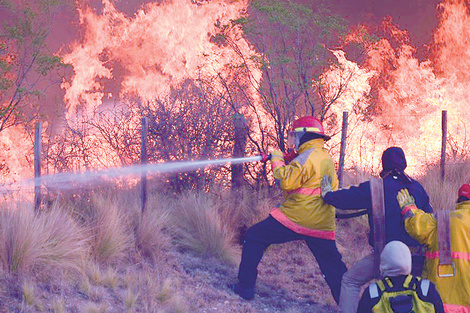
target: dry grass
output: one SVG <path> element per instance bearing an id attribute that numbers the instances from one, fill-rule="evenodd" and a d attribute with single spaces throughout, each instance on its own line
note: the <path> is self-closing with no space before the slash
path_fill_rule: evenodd
<path id="1" fill-rule="evenodd" d="M 54 299 L 51 305 L 51 311 L 54 313 L 65 313 L 66 311 L 66 305 L 65 307 L 64 299 L 61 298 L 57 299 L 58 298 Z"/>
<path id="2" fill-rule="evenodd" d="M 11 273 L 24 274 L 34 273 L 39 278 L 43 272 L 58 270 L 78 272 L 82 271 L 84 261 L 88 252 L 88 242 L 83 230 L 62 207 L 54 204 L 48 211 L 35 214 L 31 207 L 21 207 L 15 210 L 2 211 L 0 217 L 0 256 L 3 268 Z"/>
<path id="3" fill-rule="evenodd" d="M 88 264 L 87 265 L 85 272 L 86 273 L 86 277 L 91 283 L 96 284 L 102 284 L 103 280 L 104 280 L 100 267 L 100 265 L 95 262 L 90 260 Z"/>
<path id="4" fill-rule="evenodd" d="M 458 190 L 463 183 L 470 183 L 470 160 L 457 160 L 455 161 L 448 161 L 446 165 L 446 173 L 444 182 L 441 181 L 440 167 L 437 165 L 431 165 L 424 176 L 420 180 L 428 193 L 433 207 L 437 211 L 441 209 L 454 209 L 458 194 Z"/>
<path id="5" fill-rule="evenodd" d="M 88 313 L 104 313 L 108 311 L 108 306 L 109 305 L 105 304 L 87 303 L 82 307 L 81 312 Z"/>
<path id="6" fill-rule="evenodd" d="M 120 260 L 124 258 L 128 249 L 130 249 L 133 239 L 131 228 L 129 223 L 129 219 L 117 197 L 93 196 L 92 203 L 89 207 L 88 215 L 86 217 L 88 225 L 92 234 L 92 244 L 91 248 L 93 257 L 99 262 L 111 262 Z"/>
<path id="7" fill-rule="evenodd" d="M 179 293 L 180 286 L 176 283 L 174 279 L 168 277 L 164 278 L 162 274 L 154 269 L 150 269 L 147 271 L 133 271 L 126 274 L 127 288 L 123 294 L 125 307 L 130 310 L 149 312 L 189 312 L 187 303 L 184 298 Z M 141 307 L 140 311 L 137 307 Z"/>
<path id="8" fill-rule="evenodd" d="M 126 292 L 124 302 L 127 309 L 131 311 L 135 308 L 138 297 L 138 295 L 134 293 L 133 292 L 131 289 L 127 289 Z"/>
<path id="9" fill-rule="evenodd" d="M 201 193 L 196 194 L 188 194 L 180 197 L 172 209 L 171 216 L 177 244 L 182 248 L 195 252 L 205 257 L 216 257 L 222 260 L 235 263 L 237 258 L 237 252 L 234 245 L 235 233 L 221 217 L 216 203 L 208 195 Z"/>
<path id="10" fill-rule="evenodd" d="M 103 281 L 103 285 L 107 287 L 112 289 L 115 292 L 120 283 L 120 280 L 118 274 L 114 268 L 112 267 L 108 267 L 105 274 Z"/>
<path id="11" fill-rule="evenodd" d="M 30 281 L 24 281 L 21 288 L 22 290 L 23 297 L 23 301 L 28 305 L 31 306 L 35 304 L 36 302 L 35 292 L 35 288 L 34 284 Z"/>
<path id="12" fill-rule="evenodd" d="M 246 225 L 249 226 L 254 224 L 265 218 L 268 213 L 273 207 L 282 195 L 279 188 L 265 189 L 257 191 L 247 187 L 234 190 L 227 190 L 220 193 L 214 201 L 218 203 L 223 217 L 229 224 L 233 225 L 242 226 Z"/>
<path id="13" fill-rule="evenodd" d="M 188 192 L 183 195 L 150 195 L 145 215 L 141 216 L 139 192 L 107 191 L 104 195 L 84 197 L 79 201 L 59 202 L 37 215 L 25 204 L 14 210 L 3 210 L 0 214 L 0 259 L 6 285 L 11 286 L 8 279 L 16 282 L 18 293 L 6 289 L 1 292 L 0 311 L 38 311 L 43 303 L 47 303 L 45 310 L 56 312 L 74 311 L 81 312 L 194 312 L 216 311 L 247 312 L 337 312 L 328 288 L 313 256 L 302 241 L 270 246 L 259 267 L 259 275 L 255 300 L 247 303 L 231 293 L 226 286 L 235 281 L 240 248 L 235 237 L 243 225 L 250 226 L 267 217 L 270 210 L 279 200 L 280 193 L 275 188 L 258 192 L 248 189 L 241 189 L 237 191 Z M 439 168 L 429 168 L 428 174 L 420 178 L 428 192 L 435 208 L 454 206 L 458 187 L 465 182 L 470 182 L 470 162 L 448 164 L 447 178 L 444 184 L 439 182 Z M 367 219 L 363 217 L 338 222 L 337 245 L 346 263 L 350 265 L 370 251 L 367 241 Z M 62 272 L 82 273 L 64 284 L 69 287 L 54 293 L 42 280 Z M 345 185 L 356 184 L 370 178 L 369 174 L 361 172 L 347 177 Z M 29 289 L 22 281 L 28 281 L 33 287 Z"/>
<path id="14" fill-rule="evenodd" d="M 153 262 L 157 262 L 158 259 L 162 257 L 169 248 L 171 244 L 171 238 L 164 231 L 168 226 L 168 212 L 161 212 L 150 207 L 141 217 L 139 221 L 135 223 L 135 233 L 136 247 L 141 254 Z"/>
<path id="15" fill-rule="evenodd" d="M 88 297 L 89 297 L 91 292 L 92 286 L 88 277 L 86 276 L 79 282 L 78 286 L 78 290 L 84 295 Z"/>

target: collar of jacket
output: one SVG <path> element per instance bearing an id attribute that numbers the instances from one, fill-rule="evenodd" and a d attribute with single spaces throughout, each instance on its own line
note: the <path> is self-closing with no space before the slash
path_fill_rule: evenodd
<path id="1" fill-rule="evenodd" d="M 318 148 L 320 149 L 324 147 L 324 139 L 320 138 L 316 139 L 310 140 L 300 146 L 299 149 L 298 153 L 300 154 L 304 152 L 309 149 L 313 149 Z"/>
<path id="2" fill-rule="evenodd" d="M 464 201 L 457 204 L 456 206 L 456 210 L 465 209 L 470 209 L 470 200 L 466 201 Z"/>

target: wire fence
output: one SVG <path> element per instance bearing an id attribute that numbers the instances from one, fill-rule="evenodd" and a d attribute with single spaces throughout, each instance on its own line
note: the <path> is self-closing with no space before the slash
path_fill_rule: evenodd
<path id="1" fill-rule="evenodd" d="M 348 118 L 343 118 L 343 129 L 346 133 L 341 132 L 341 147 L 345 146 L 339 151 L 338 174 L 341 179 L 343 172 L 354 168 L 365 168 L 374 173 L 380 172 L 380 159 L 382 151 L 389 146 L 399 146 L 403 145 L 399 141 L 389 137 L 376 136 L 373 141 L 375 153 L 369 156 L 361 158 L 354 155 L 351 150 L 358 150 L 353 152 L 371 150 L 371 146 L 361 146 L 361 143 L 352 144 L 351 139 L 348 135 Z M 444 137 L 444 134 L 454 136 L 453 129 L 442 131 L 443 125 L 435 123 L 433 131 L 437 133 L 441 132 L 441 138 L 435 138 L 434 147 L 426 151 L 427 143 L 419 143 L 425 148 L 417 154 L 407 153 L 408 165 L 406 170 L 414 174 L 426 169 L 431 164 L 435 164 L 440 163 L 444 178 L 446 166 L 454 166 L 459 164 L 455 163 L 445 164 L 446 154 L 436 147 L 441 145 L 441 141 L 445 143 L 442 147 L 447 147 L 447 141 Z M 40 165 L 41 161 L 41 128 L 39 124 L 36 124 L 35 141 L 34 149 L 35 153 L 34 190 L 34 203 L 39 208 L 41 201 L 41 189 L 39 176 L 41 177 Z M 438 116 L 428 113 L 412 113 L 410 114 L 382 114 L 380 117 L 383 121 L 391 118 L 401 118 L 404 123 L 410 118 L 431 118 L 434 120 L 439 120 Z M 470 121 L 470 113 L 460 113 L 443 111 L 441 118 L 446 114 L 446 122 L 448 118 L 454 125 L 456 118 L 459 123 L 466 124 L 466 120 Z M 142 156 L 141 154 L 142 164 L 146 163 L 145 141 L 144 139 L 148 135 L 143 132 L 148 131 L 146 127 L 142 127 Z M 145 208 L 146 191 L 146 176 L 144 171 L 141 177 L 143 208 Z M 458 135 L 466 140 L 466 132 Z M 417 146 L 418 142 L 411 142 L 411 146 Z M 407 134 L 400 134 L 403 138 Z M 6 190 L 9 188 L 4 186 L 3 189 Z"/>

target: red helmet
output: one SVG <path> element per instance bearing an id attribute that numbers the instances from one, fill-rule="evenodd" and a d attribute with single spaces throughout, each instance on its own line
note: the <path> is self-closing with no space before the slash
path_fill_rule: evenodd
<path id="1" fill-rule="evenodd" d="M 470 198 L 470 185 L 468 184 L 464 184 L 459 188 L 458 193 L 458 197 L 464 196 L 468 198 Z"/>
<path id="2" fill-rule="evenodd" d="M 322 124 L 318 119 L 312 116 L 306 116 L 298 119 L 294 121 L 292 127 L 291 131 L 294 132 L 309 132 L 314 133 L 320 135 L 324 138 L 325 141 L 329 140 L 332 137 L 325 135 L 325 133 Z"/>

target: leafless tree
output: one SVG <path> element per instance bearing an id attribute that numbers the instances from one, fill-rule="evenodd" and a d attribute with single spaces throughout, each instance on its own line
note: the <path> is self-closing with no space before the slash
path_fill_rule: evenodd
<path id="1" fill-rule="evenodd" d="M 268 132 L 263 134 L 268 140 L 263 143 L 263 150 L 273 143 L 285 152 L 285 137 L 290 123 L 296 116 L 307 115 L 315 115 L 323 118 L 326 105 L 332 104 L 322 102 L 313 86 L 319 79 L 324 70 L 328 68 L 335 59 L 327 47 L 338 41 L 339 35 L 344 29 L 344 23 L 341 19 L 330 12 L 318 1 L 308 6 L 293 2 L 258 0 L 252 2 L 250 9 L 246 18 L 233 21 L 231 25 L 221 27 L 220 40 L 225 42 L 238 52 L 246 73 L 245 77 L 250 83 L 261 102 L 263 112 L 270 120 L 268 124 L 272 125 L 273 130 L 260 129 Z M 236 41 L 231 39 L 230 33 L 232 28 L 242 28 L 246 36 L 260 54 L 245 56 L 237 46 Z M 256 68 L 262 71 L 263 77 L 261 82 L 256 82 L 250 72 Z M 248 106 L 254 115 L 259 114 L 260 106 L 250 101 Z M 255 67 L 249 68 L 253 62 Z"/>

